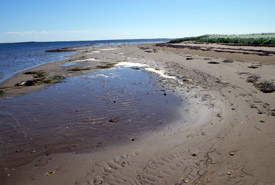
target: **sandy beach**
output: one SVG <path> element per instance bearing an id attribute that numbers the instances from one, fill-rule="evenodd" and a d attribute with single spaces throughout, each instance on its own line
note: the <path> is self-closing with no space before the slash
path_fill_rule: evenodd
<path id="1" fill-rule="evenodd" d="M 98 71 L 113 69 L 117 64 L 126 66 L 136 62 L 141 67 L 135 67 L 135 70 L 143 70 L 159 75 L 160 82 L 167 91 L 184 100 L 185 106 L 179 107 L 180 118 L 174 120 L 164 128 L 142 133 L 136 138 L 131 138 L 126 142 L 101 148 L 91 153 L 60 153 L 40 156 L 28 163 L 19 167 L 3 169 L 0 178 L 0 184 L 36 185 L 41 184 L 67 185 L 110 184 L 153 184 L 157 185 L 164 184 L 172 185 L 191 184 L 233 184 L 263 184 L 270 185 L 275 183 L 275 91 L 274 85 L 275 81 L 275 47 L 236 46 L 187 42 L 179 44 L 168 44 L 128 45 L 100 48 L 82 48 L 68 59 L 36 67 L 27 71 L 45 71 L 50 79 L 59 76 L 67 78 Z M 34 76 L 21 72 L 1 84 L 0 89 L 3 93 L 3 99 L 21 96 L 42 91 L 46 88 L 55 84 L 39 80 L 34 81 Z M 78 63 L 81 67 L 77 67 L 63 64 Z M 36 85 L 25 86 L 27 81 Z"/>

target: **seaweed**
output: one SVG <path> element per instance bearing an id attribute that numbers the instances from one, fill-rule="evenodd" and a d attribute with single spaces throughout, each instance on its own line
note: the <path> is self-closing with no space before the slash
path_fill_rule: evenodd
<path id="1" fill-rule="evenodd" d="M 44 78 L 48 75 L 47 74 L 45 71 L 41 70 L 37 71 L 29 71 L 22 73 L 28 75 L 30 74 L 33 75 L 34 78 Z"/>
<path id="2" fill-rule="evenodd" d="M 15 84 L 15 86 L 33 86 L 43 84 L 43 83 L 48 84 L 62 83 L 64 81 L 65 77 L 60 75 L 56 75 L 52 77 L 35 78 L 35 76 L 33 79 L 25 81 L 21 81 L 20 83 Z"/>
<path id="3" fill-rule="evenodd" d="M 247 82 L 255 84 L 253 83 L 256 83 L 259 79 L 261 77 L 258 76 L 252 75 L 247 77 Z"/>
<path id="4" fill-rule="evenodd" d="M 88 70 L 92 69 L 88 67 L 87 68 L 73 67 L 75 68 L 68 69 L 68 71 L 75 72 Z"/>
<path id="5" fill-rule="evenodd" d="M 108 64 L 96 66 L 97 69 L 108 69 L 114 67 L 115 64 L 110 63 L 106 63 Z"/>
<path id="6" fill-rule="evenodd" d="M 4 95 L 4 91 L 0 90 L 0 97 L 3 97 Z"/>
<path id="7" fill-rule="evenodd" d="M 256 88 L 265 93 L 271 93 L 275 91 L 275 87 L 274 83 L 266 81 L 262 81 L 264 82 L 256 83 L 254 84 Z"/>
<path id="8" fill-rule="evenodd" d="M 65 77 L 60 75 L 56 75 L 54 76 L 46 79 L 42 82 L 49 84 L 62 83 L 65 79 Z"/>

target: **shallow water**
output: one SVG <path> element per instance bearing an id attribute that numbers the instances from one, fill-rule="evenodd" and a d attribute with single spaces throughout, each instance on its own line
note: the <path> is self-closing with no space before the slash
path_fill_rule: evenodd
<path id="1" fill-rule="evenodd" d="M 117 67 L 112 69 L 99 71 L 72 78 L 68 78 L 64 83 L 54 85 L 49 87 L 44 91 L 9 99 L 0 99 L 0 163 L 2 167 L 15 167 L 27 163 L 40 156 L 45 155 L 62 152 L 91 152 L 98 148 L 115 144 L 122 144 L 126 142 L 132 142 L 131 138 L 138 139 L 141 133 L 159 129 L 175 119 L 179 118 L 178 108 L 182 105 L 180 98 L 175 96 L 170 92 L 161 87 L 158 76 L 151 73 L 142 68 L 121 67 Z"/>
<path id="2" fill-rule="evenodd" d="M 84 41 L 62 42 L 53 42 L 31 43 L 4 44 L 0 44 L 0 83 L 6 80 L 11 77 L 15 74 L 24 70 L 26 70 L 34 67 L 40 65 L 64 59 L 69 55 L 75 52 L 44 52 L 47 50 L 51 50 L 63 48 L 78 47 L 88 45 L 92 45 L 94 46 L 89 46 L 94 48 L 110 46 L 125 45 L 134 44 L 155 43 L 166 42 L 170 40 L 166 39 L 148 39 L 146 40 L 141 39 L 137 40 L 122 40 L 88 41 Z"/>
<path id="3" fill-rule="evenodd" d="M 62 66 L 66 67 L 79 65 L 81 64 L 74 62 L 67 62 L 69 63 L 65 63 L 60 66 Z"/>

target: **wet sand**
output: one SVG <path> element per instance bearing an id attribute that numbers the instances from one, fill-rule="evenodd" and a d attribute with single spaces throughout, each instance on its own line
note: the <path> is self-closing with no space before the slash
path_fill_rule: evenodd
<path id="1" fill-rule="evenodd" d="M 274 70 L 274 54 L 260 56 L 263 51 L 275 51 L 271 47 L 252 47 L 247 50 L 262 50 L 260 51 L 248 51 L 238 50 L 239 46 L 207 45 L 210 49 L 195 43 L 187 43 L 185 48 L 163 45 L 144 45 L 89 49 L 79 52 L 70 59 L 37 67 L 33 70 L 45 70 L 50 76 L 61 75 L 67 78 L 90 73 L 90 72 L 112 68 L 116 64 L 122 62 L 138 63 L 148 65 L 150 74 L 157 72 L 164 77 L 159 77 L 164 88 L 178 97 L 185 100 L 188 107 L 183 106 L 177 108 L 181 116 L 173 120 L 161 129 L 152 130 L 138 134 L 138 138 L 133 141 L 110 145 L 91 153 L 80 154 L 76 153 L 64 153 L 40 156 L 33 161 L 23 166 L 13 169 L 5 169 L 1 180 L 5 180 L 7 184 L 144 184 L 275 184 L 275 162 L 275 139 L 274 135 L 275 109 L 275 92 L 265 93 L 259 90 L 259 84 L 264 81 L 274 83 L 275 79 Z M 32 76 L 20 73 L 0 86 L 4 92 L 4 98 L 41 91 L 45 88 L 44 84 L 28 87 L 24 86 L 14 87 L 16 83 L 32 79 Z M 75 72 L 67 71 L 75 66 L 61 66 L 70 62 L 80 63 L 83 70 Z M 251 76 L 258 76 L 250 82 Z M 191 46 L 197 45 L 196 50 Z"/>

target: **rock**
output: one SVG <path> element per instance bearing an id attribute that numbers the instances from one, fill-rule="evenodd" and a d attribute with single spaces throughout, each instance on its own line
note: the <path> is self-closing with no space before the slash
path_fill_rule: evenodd
<path id="1" fill-rule="evenodd" d="M 109 120 L 110 123 L 117 123 L 118 121 L 114 119 Z"/>
<path id="2" fill-rule="evenodd" d="M 261 82 L 256 84 L 254 84 L 256 88 L 265 93 L 271 93 L 275 91 L 275 87 L 274 83 L 265 81 Z"/>
<path id="3" fill-rule="evenodd" d="M 3 97 L 4 93 L 4 91 L 0 90 L 0 97 Z"/>
<path id="4" fill-rule="evenodd" d="M 225 63 L 233 63 L 233 60 L 229 59 L 227 59 L 222 61 Z"/>
<path id="5" fill-rule="evenodd" d="M 88 70 L 92 69 L 88 67 L 86 68 L 74 67 L 76 68 L 72 68 L 67 71 L 75 72 Z M 107 66 L 97 66 L 97 68 L 103 69 Z"/>
<path id="6" fill-rule="evenodd" d="M 33 75 L 34 78 L 44 78 L 48 75 L 47 74 L 45 71 L 41 70 L 37 71 L 29 71 L 22 73 L 24 74 L 28 74 L 26 75 L 30 74 Z"/>
<path id="7" fill-rule="evenodd" d="M 260 77 L 258 76 L 253 75 L 246 78 L 248 79 L 246 81 L 250 83 L 254 83 L 258 81 Z"/>
<path id="8" fill-rule="evenodd" d="M 231 172 L 229 171 L 228 170 L 227 175 L 231 175 Z"/>
<path id="9" fill-rule="evenodd" d="M 50 77 L 48 78 L 43 81 L 45 83 L 51 84 L 58 83 L 62 83 L 64 81 L 65 77 L 60 75 L 56 75 L 52 77 Z"/>
<path id="10" fill-rule="evenodd" d="M 258 113 L 259 114 L 263 114 L 263 112 L 259 110 Z"/>
<path id="11" fill-rule="evenodd" d="M 259 67 L 257 66 L 252 65 L 248 66 L 248 68 L 255 69 Z"/>
<path id="12" fill-rule="evenodd" d="M 207 63 L 209 64 L 221 64 L 219 62 L 211 61 L 209 62 Z"/>
<path id="13" fill-rule="evenodd" d="M 24 86 L 33 86 L 37 83 L 41 81 L 39 80 L 35 79 L 33 80 L 29 80 L 24 83 Z"/>

